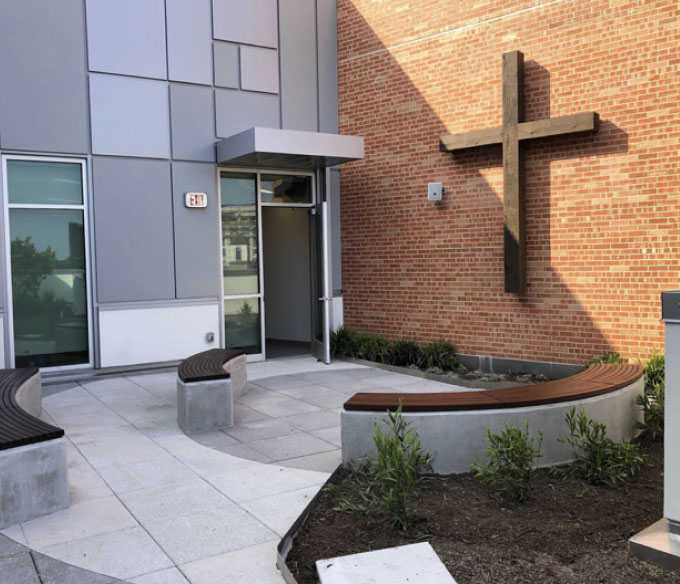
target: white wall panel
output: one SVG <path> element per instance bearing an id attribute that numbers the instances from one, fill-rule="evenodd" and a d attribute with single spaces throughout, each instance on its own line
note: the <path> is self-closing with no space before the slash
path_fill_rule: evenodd
<path id="1" fill-rule="evenodd" d="M 106 310 L 102 307 L 99 308 L 99 320 L 101 367 L 107 367 L 182 360 L 192 354 L 219 346 L 219 307 L 217 303 L 208 305 L 170 306 Z M 213 332 L 216 340 L 210 344 L 206 340 L 207 332 Z"/>

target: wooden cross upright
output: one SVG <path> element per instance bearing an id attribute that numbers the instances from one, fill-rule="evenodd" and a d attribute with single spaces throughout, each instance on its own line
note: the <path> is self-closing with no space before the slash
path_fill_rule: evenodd
<path id="1" fill-rule="evenodd" d="M 504 206 L 504 247 L 505 293 L 521 293 L 525 290 L 526 278 L 526 268 L 524 192 L 524 168 L 523 141 L 536 138 L 587 132 L 597 132 L 599 125 L 598 113 L 590 112 L 524 123 L 524 57 L 520 51 L 512 51 L 502 55 L 502 99 L 503 115 L 501 127 L 451 135 L 441 135 L 440 140 L 440 151 L 453 152 L 480 146 L 502 144 L 503 154 Z"/>

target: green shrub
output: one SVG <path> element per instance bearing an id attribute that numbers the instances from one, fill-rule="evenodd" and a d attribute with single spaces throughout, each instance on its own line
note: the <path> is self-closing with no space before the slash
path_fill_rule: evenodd
<path id="1" fill-rule="evenodd" d="M 642 407 L 644 415 L 644 422 L 636 422 L 636 427 L 653 440 L 659 439 L 663 436 L 665 409 L 665 358 L 663 353 L 655 352 L 645 366 L 644 375 L 645 379 L 644 394 L 636 396 L 636 403 Z"/>
<path id="2" fill-rule="evenodd" d="M 384 363 L 388 362 L 391 352 L 392 345 L 384 336 L 376 334 L 360 334 L 358 337 L 357 347 L 354 357 L 380 363 Z"/>
<path id="3" fill-rule="evenodd" d="M 370 461 L 367 468 L 378 503 L 388 512 L 393 523 L 404 529 L 412 517 L 409 504 L 420 483 L 422 474 L 431 469 L 432 457 L 425 452 L 416 430 L 408 428 L 409 424 L 402 418 L 401 406 L 394 412 L 388 412 L 388 420 L 384 422 L 388 428 L 386 433 L 382 432 L 379 424 L 377 423 L 373 439 L 377 450 L 376 458 Z"/>
<path id="4" fill-rule="evenodd" d="M 406 341 L 402 340 L 393 343 L 389 359 L 389 364 L 404 367 L 409 367 L 411 366 L 420 367 L 422 359 L 422 349 L 413 341 Z"/>
<path id="5" fill-rule="evenodd" d="M 357 333 L 348 327 L 342 325 L 336 331 L 332 332 L 330 341 L 331 347 L 331 355 L 334 357 L 352 357 L 356 351 L 356 341 Z"/>
<path id="6" fill-rule="evenodd" d="M 445 371 L 455 370 L 458 366 L 459 362 L 456 356 L 456 348 L 450 343 L 443 340 L 439 340 L 425 345 L 422 349 L 422 358 L 421 367 L 427 370 L 436 368 Z"/>
<path id="7" fill-rule="evenodd" d="M 589 364 L 603 363 L 608 364 L 620 364 L 624 363 L 624 361 L 620 354 L 616 352 L 609 352 L 599 355 L 595 355 L 590 359 Z"/>
<path id="8" fill-rule="evenodd" d="M 476 461 L 472 466 L 472 470 L 477 478 L 489 486 L 493 495 L 498 498 L 523 502 L 529 500 L 531 493 L 531 484 L 540 454 L 543 434 L 540 430 L 537 438 L 530 436 L 528 428 L 528 422 L 525 422 L 524 431 L 519 427 L 510 427 L 506 425 L 499 435 L 487 429 L 488 445 L 486 450 L 487 462 Z"/>
<path id="9" fill-rule="evenodd" d="M 606 425 L 588 418 L 582 408 L 577 414 L 575 408 L 571 408 L 564 417 L 569 428 L 570 437 L 557 439 L 571 446 L 576 460 L 568 465 L 554 468 L 553 472 L 563 477 L 580 478 L 592 484 L 601 484 L 614 485 L 637 474 L 643 462 L 637 447 L 626 441 L 617 444 L 606 435 Z"/>

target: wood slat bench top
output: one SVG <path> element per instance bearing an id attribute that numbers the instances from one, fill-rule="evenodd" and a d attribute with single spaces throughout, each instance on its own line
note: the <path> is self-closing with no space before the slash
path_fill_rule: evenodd
<path id="1" fill-rule="evenodd" d="M 16 401 L 16 394 L 21 385 L 39 372 L 37 368 L 24 368 L 20 369 L 0 369 L 0 450 L 6 450 L 12 448 L 63 437 L 64 433 L 63 429 L 55 427 L 34 417 L 22 409 Z"/>
<path id="2" fill-rule="evenodd" d="M 238 356 L 245 355 L 245 351 L 240 349 L 212 349 L 193 355 L 181 362 L 177 373 L 180 380 L 186 383 L 215 380 L 220 379 L 227 379 L 231 376 L 224 368 L 224 364 Z"/>
<path id="3" fill-rule="evenodd" d="M 593 364 L 582 372 L 566 378 L 513 388 L 481 391 L 434 393 L 357 393 L 344 404 L 345 410 L 373 411 L 396 410 L 401 402 L 403 412 L 427 412 L 496 409 L 543 405 L 593 397 L 614 391 L 637 381 L 643 374 L 643 366 L 635 364 Z"/>

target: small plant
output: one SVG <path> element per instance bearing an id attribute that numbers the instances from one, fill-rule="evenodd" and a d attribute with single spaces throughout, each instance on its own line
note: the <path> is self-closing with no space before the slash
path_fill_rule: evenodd
<path id="1" fill-rule="evenodd" d="M 350 357 L 354 355 L 356 351 L 356 338 L 357 334 L 351 329 L 343 325 L 331 334 L 330 345 L 331 343 L 331 354 L 335 357 Z"/>
<path id="2" fill-rule="evenodd" d="M 636 403 L 642 407 L 644 414 L 644 422 L 636 422 L 636 427 L 641 430 L 653 440 L 659 439 L 663 436 L 665 409 L 665 358 L 663 353 L 655 352 L 645 365 L 644 378 L 645 376 L 644 394 L 637 396 Z"/>
<path id="3" fill-rule="evenodd" d="M 379 363 L 386 363 L 389 359 L 391 352 L 392 345 L 384 336 L 376 334 L 359 335 L 355 353 L 355 357 Z"/>
<path id="4" fill-rule="evenodd" d="M 625 362 L 618 352 L 608 352 L 600 355 L 595 355 L 590 359 L 589 364 L 603 363 L 606 364 L 621 364 Z"/>
<path id="5" fill-rule="evenodd" d="M 606 435 L 606 425 L 588 418 L 582 408 L 577 414 L 575 408 L 571 408 L 564 417 L 569 428 L 570 437 L 557 439 L 571 446 L 576 460 L 570 464 L 552 469 L 555 474 L 564 477 L 583 479 L 592 484 L 604 484 L 612 486 L 637 474 L 643 462 L 637 447 L 626 441 L 617 444 Z"/>
<path id="6" fill-rule="evenodd" d="M 422 349 L 413 341 L 400 340 L 393 343 L 391 353 L 389 359 L 389 363 L 392 365 L 404 367 L 420 367 L 422 359 Z"/>
<path id="7" fill-rule="evenodd" d="M 537 438 L 529 434 L 528 422 L 525 422 L 524 430 L 520 427 L 511 427 L 507 426 L 498 434 L 487 429 L 488 443 L 486 464 L 478 461 L 472 465 L 472 470 L 477 478 L 489 486 L 494 496 L 500 499 L 514 500 L 520 502 L 528 501 L 531 494 L 531 484 L 540 454 L 543 432 L 539 431 Z"/>
<path id="8" fill-rule="evenodd" d="M 368 472 L 377 501 L 389 514 L 394 524 L 402 528 L 407 526 L 412 516 L 409 506 L 410 501 L 421 481 L 421 475 L 431 469 L 432 457 L 425 452 L 416 430 L 408 428 L 409 424 L 402 417 L 401 406 L 394 412 L 387 412 L 388 420 L 384 422 L 389 429 L 385 434 L 377 423 L 373 439 L 377 450 L 376 458 L 368 463 Z"/>
<path id="9" fill-rule="evenodd" d="M 421 367 L 427 370 L 432 369 L 439 369 L 445 371 L 455 370 L 458 366 L 459 362 L 456 356 L 456 348 L 450 343 L 443 340 L 439 340 L 425 345 L 422 349 L 422 358 Z"/>

